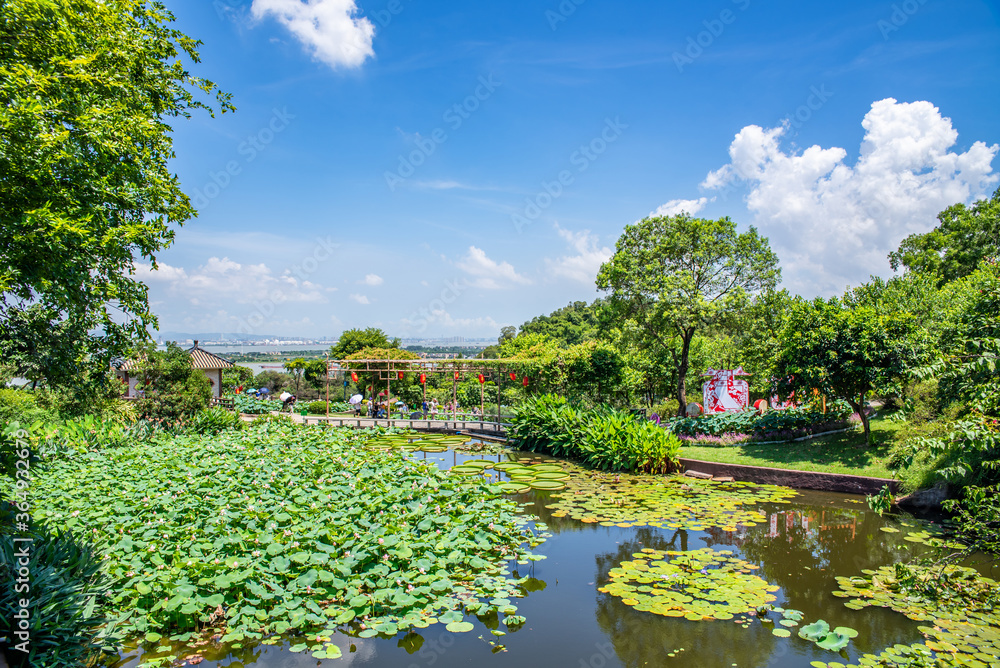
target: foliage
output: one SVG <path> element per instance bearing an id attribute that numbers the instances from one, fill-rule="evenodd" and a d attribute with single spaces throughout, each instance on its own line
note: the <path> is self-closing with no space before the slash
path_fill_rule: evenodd
<path id="1" fill-rule="evenodd" d="M 761 567 L 733 556 L 730 550 L 717 551 L 707 548 L 690 551 L 659 551 L 645 547 L 641 552 L 632 555 L 632 560 L 623 562 L 609 571 L 609 583 L 597 590 L 623 599 L 623 603 L 645 612 L 692 621 L 729 621 L 742 614 L 744 620 L 759 608 L 777 599 L 774 593 L 780 589 L 753 573 Z"/>
<path id="2" fill-rule="evenodd" d="M 898 303 L 884 297 L 890 292 L 878 279 L 872 279 L 877 289 L 866 288 L 847 293 L 843 300 L 831 298 L 793 304 L 780 337 L 780 347 L 776 364 L 780 378 L 776 389 L 781 396 L 788 397 L 793 391 L 800 396 L 807 395 L 813 390 L 848 402 L 861 419 L 867 443 L 871 445 L 869 420 L 865 410 L 867 397 L 876 392 L 898 392 L 907 370 L 921 360 L 922 349 L 917 340 L 920 332 L 914 315 L 898 309 Z"/>
<path id="3" fill-rule="evenodd" d="M 330 359 L 335 360 L 343 360 L 360 352 L 365 349 L 399 349 L 402 342 L 397 338 L 390 341 L 386 335 L 381 329 L 370 327 L 364 330 L 358 329 L 353 329 L 343 332 L 338 339 L 337 343 L 330 348 Z"/>
<path id="4" fill-rule="evenodd" d="M 607 408 L 582 410 L 572 406 L 563 398 L 553 394 L 529 399 L 514 409 L 508 436 L 512 443 L 520 449 L 582 460 L 587 465 L 599 470 L 624 471 L 665 472 L 677 467 L 680 443 L 675 436 L 652 423 L 634 418 L 631 414 Z"/>
<path id="5" fill-rule="evenodd" d="M 138 379 L 137 389 L 141 394 L 136 403 L 139 414 L 144 419 L 158 421 L 170 425 L 191 417 L 208 406 L 213 391 L 206 376 L 199 370 L 193 368 L 189 354 L 171 341 L 165 351 L 159 351 L 148 345 L 135 373 Z"/>
<path id="6" fill-rule="evenodd" d="M 532 334 L 543 335 L 561 348 L 565 348 L 596 339 L 600 322 L 599 312 L 602 306 L 602 300 L 598 299 L 591 305 L 581 301 L 574 302 L 547 315 L 537 316 L 520 327 L 519 335 Z"/>
<path id="7" fill-rule="evenodd" d="M 329 410 L 330 414 L 352 412 L 353 406 L 346 402 L 338 402 L 330 401 Z M 322 400 L 309 403 L 307 407 L 310 414 L 319 415 L 325 415 L 327 411 L 327 402 Z"/>
<path id="8" fill-rule="evenodd" d="M 0 388 L 0 424 L 8 424 L 15 421 L 27 424 L 37 421 L 50 419 L 54 417 L 52 413 L 38 406 L 37 399 L 34 393 L 22 389 Z"/>
<path id="9" fill-rule="evenodd" d="M 90 534 L 105 544 L 106 569 L 114 584 L 114 596 L 107 601 L 124 634 L 154 643 L 164 633 L 179 643 L 192 640 L 205 626 L 223 628 L 222 643 L 266 637 L 265 642 L 281 642 L 271 634 L 305 635 L 315 647 L 340 627 L 364 637 L 462 620 L 464 613 L 514 612 L 515 585 L 503 564 L 512 556 L 528 554 L 520 545 L 532 535 L 516 518 L 517 504 L 499 497 L 487 484 L 457 479 L 426 463 L 408 460 L 394 453 L 374 453 L 360 446 L 375 433 L 309 428 L 268 420 L 241 432 L 228 431 L 216 436 L 179 436 L 125 446 L 52 463 L 37 479 L 33 491 L 35 519 L 59 524 L 75 535 Z"/>
<path id="10" fill-rule="evenodd" d="M 754 410 L 749 410 L 712 414 L 696 417 L 671 419 L 664 422 L 665 426 L 678 435 L 696 436 L 701 435 L 717 436 L 728 433 L 739 433 L 752 435 L 759 440 L 769 440 L 773 435 L 783 432 L 792 432 L 803 435 L 844 428 L 850 424 L 846 421 L 851 415 L 851 408 L 844 402 L 828 402 L 826 414 L 822 412 L 819 406 L 812 405 L 804 407 L 781 410 L 770 410 L 761 414 Z"/>
<path id="11" fill-rule="evenodd" d="M 974 272 L 984 259 L 995 258 L 1000 254 L 1000 187 L 990 199 L 979 200 L 969 208 L 961 203 L 953 205 L 938 215 L 939 224 L 932 232 L 911 235 L 902 241 L 898 249 L 889 256 L 891 266 L 895 270 L 902 266 L 914 271 L 928 273 L 938 279 L 941 285 L 964 277 Z"/>
<path id="12" fill-rule="evenodd" d="M 171 26 L 174 17 L 162 4 L 138 0 L 109 3 L 96 0 L 6 0 L 0 10 L 0 238 L 0 357 L 35 379 L 85 392 L 108 381 L 104 375 L 84 373 L 85 368 L 107 369 L 114 358 L 127 355 L 134 339 L 148 339 L 147 327 L 157 323 L 148 306 L 147 289 L 136 277 L 136 264 L 156 267 L 156 254 L 172 242 L 174 229 L 196 213 L 168 164 L 174 155 L 168 122 L 199 108 L 211 110 L 195 94 L 214 94 L 223 112 L 233 108 L 212 82 L 190 75 L 181 60 L 198 61 L 198 43 Z"/>
<path id="13" fill-rule="evenodd" d="M 4 526 L 15 511 L 12 505 L 0 502 L 0 535 L 0 638 L 8 638 L 8 643 L 0 642 L 0 653 L 5 649 L 8 663 L 14 668 L 33 666 L 48 668 L 75 668 L 89 663 L 114 644 L 113 628 L 104 626 L 107 622 L 103 602 L 110 589 L 111 581 L 102 568 L 101 546 L 89 540 L 75 537 L 66 531 L 51 531 L 43 526 L 34 527 L 30 532 L 15 533 L 12 526 Z M 30 608 L 28 654 L 13 650 L 12 646 L 19 642 L 15 635 L 17 621 L 13 615 L 20 609 L 18 600 L 30 598 Z M 29 544 L 30 593 L 17 584 L 17 553 Z M 31 543 L 14 543 L 17 538 L 31 538 Z"/>
<path id="14" fill-rule="evenodd" d="M 292 379 L 290 375 L 272 370 L 263 370 L 253 378 L 253 389 L 260 389 L 267 388 L 271 394 L 276 395 L 288 387 Z"/>
<path id="15" fill-rule="evenodd" d="M 229 430 L 239 430 L 245 427 L 246 423 L 241 419 L 240 413 L 230 411 L 221 407 L 215 407 L 202 410 L 190 419 L 185 426 L 187 432 L 199 435 L 216 435 Z"/>
<path id="16" fill-rule="evenodd" d="M 954 322 L 942 335 L 941 351 L 932 364 L 918 370 L 917 375 L 922 378 L 937 378 L 939 383 L 939 400 L 942 405 L 959 401 L 970 409 L 987 415 L 1000 416 L 1000 303 L 1000 264 L 984 262 L 973 274 L 959 282 L 959 290 L 967 295 L 963 309 Z"/>
<path id="17" fill-rule="evenodd" d="M 220 390 L 222 394 L 233 394 L 237 393 L 237 387 L 249 388 L 254 378 L 253 370 L 248 367 L 237 365 L 222 369 L 222 386 Z"/>
<path id="18" fill-rule="evenodd" d="M 271 400 L 259 399 L 243 394 L 245 395 L 237 395 L 234 399 L 234 404 L 235 412 L 239 414 L 258 415 L 280 410 L 282 404 L 278 399 Z"/>
<path id="19" fill-rule="evenodd" d="M 677 377 L 676 394 L 682 416 L 686 407 L 686 388 L 691 342 L 698 331 L 719 322 L 726 314 L 742 309 L 748 297 L 774 288 L 780 277 L 777 257 L 771 250 L 767 241 L 753 227 L 738 235 L 735 223 L 728 218 L 713 221 L 682 216 L 649 218 L 627 227 L 617 243 L 615 255 L 603 265 L 597 278 L 597 288 L 610 293 L 609 304 L 618 323 L 632 319 L 639 327 L 647 344 L 669 352 Z"/>
<path id="20" fill-rule="evenodd" d="M 955 527 L 956 538 L 967 547 L 960 556 L 979 551 L 990 554 L 995 558 L 1000 558 L 1000 486 L 986 487 L 971 486 L 964 488 L 962 499 L 952 499 L 945 502 L 945 508 L 954 514 L 953 520 Z"/>

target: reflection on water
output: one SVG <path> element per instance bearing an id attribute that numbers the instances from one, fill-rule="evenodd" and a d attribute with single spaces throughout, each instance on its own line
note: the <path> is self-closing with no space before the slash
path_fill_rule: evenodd
<path id="1" fill-rule="evenodd" d="M 554 500 L 549 493 L 535 491 L 512 497 L 547 525 L 553 536 L 534 551 L 548 558 L 533 564 L 510 564 L 515 578 L 530 575 L 516 604 L 525 625 L 504 631 L 495 614 L 471 620 L 476 628 L 470 633 L 450 633 L 440 624 L 390 638 L 357 639 L 337 634 L 332 640 L 344 651 L 342 660 L 316 660 L 307 652 L 292 654 L 285 645 L 207 649 L 200 667 L 222 666 L 233 668 L 253 665 L 262 668 L 354 665 L 375 668 L 446 668 L 473 665 L 483 668 L 616 667 L 654 668 L 665 666 L 802 668 L 812 660 L 850 662 L 863 653 L 876 653 L 893 644 L 920 641 L 917 623 L 883 608 L 847 609 L 832 593 L 837 587 L 834 577 L 909 559 L 927 547 L 904 540 L 908 532 L 920 529 L 920 522 L 911 517 L 883 518 L 869 511 L 857 496 L 803 492 L 788 503 L 759 506 L 767 521 L 751 527 L 713 528 L 700 531 L 667 528 L 602 526 L 554 516 L 548 507 Z M 832 626 L 848 626 L 860 631 L 841 658 L 795 636 L 780 639 L 771 633 L 776 624 L 753 618 L 746 629 L 734 620 L 694 622 L 635 610 L 614 596 L 596 591 L 608 582 L 608 571 L 643 549 L 685 551 L 707 547 L 731 551 L 762 568 L 754 574 L 780 587 L 774 606 L 803 611 L 802 626 L 822 618 Z M 451 451 L 443 453 L 414 452 L 408 455 L 446 469 L 472 459 L 505 461 L 508 454 Z M 118 664 L 125 667 L 139 664 L 134 655 Z M 889 526 L 900 529 L 900 533 L 885 533 L 879 529 Z M 767 615 L 774 622 L 782 616 L 772 612 Z M 193 651 L 178 649 L 180 658 Z"/>

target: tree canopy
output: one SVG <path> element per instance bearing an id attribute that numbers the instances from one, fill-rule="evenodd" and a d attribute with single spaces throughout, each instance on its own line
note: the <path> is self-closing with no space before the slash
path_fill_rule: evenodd
<path id="1" fill-rule="evenodd" d="M 847 401 L 861 418 L 867 444 L 871 443 L 870 425 L 866 411 L 866 400 L 875 392 L 900 392 L 899 384 L 910 369 L 921 360 L 920 328 L 913 314 L 899 308 L 899 302 L 891 297 L 896 293 L 877 278 L 871 284 L 837 298 L 793 302 L 787 320 L 780 335 L 776 368 L 781 377 L 776 389 L 786 398 L 794 391 L 798 397 L 808 397 L 813 390 Z"/>
<path id="2" fill-rule="evenodd" d="M 983 199 L 968 207 L 961 203 L 953 205 L 938 215 L 939 224 L 933 231 L 908 236 L 889 257 L 892 268 L 896 271 L 901 266 L 911 270 L 929 273 L 937 277 L 940 285 L 967 276 L 976 270 L 983 259 L 1000 257 L 1000 187 L 990 199 Z"/>
<path id="3" fill-rule="evenodd" d="M 619 322 L 633 319 L 647 344 L 669 351 L 677 377 L 676 395 L 680 414 L 686 410 L 686 382 L 691 344 L 696 332 L 719 321 L 725 314 L 742 309 L 749 296 L 775 288 L 781 276 L 777 257 L 770 248 L 768 241 L 752 227 L 740 235 L 732 219 L 706 220 L 683 214 L 677 216 L 649 218 L 627 227 L 617 243 L 615 255 L 602 266 L 597 278 L 597 288 L 610 293 L 609 305 Z"/>
<path id="4" fill-rule="evenodd" d="M 0 274 L 0 357 L 19 361 L 36 360 L 32 373 L 54 385 L 100 376 L 82 373 L 85 366 L 107 368 L 112 359 L 127 354 L 134 340 L 148 339 L 147 328 L 157 322 L 148 305 L 146 287 L 134 277 L 136 261 L 156 267 L 156 253 L 171 243 L 175 228 L 196 214 L 167 163 L 174 156 L 168 120 L 188 116 L 193 108 L 212 109 L 195 95 L 214 95 L 223 112 L 233 107 L 212 82 L 190 75 L 180 57 L 198 63 L 198 43 L 171 26 L 174 16 L 159 3 L 142 0 L 7 0 L 0 5 Z M 39 331 L 60 331 L 58 339 L 35 337 Z M 42 343 L 50 350 L 38 356 L 31 348 Z"/>
<path id="5" fill-rule="evenodd" d="M 350 329 L 341 334 L 337 343 L 330 348 L 331 359 L 345 359 L 352 356 L 366 348 L 379 349 L 400 349 L 401 341 L 397 338 L 390 341 L 385 333 L 380 328 L 370 327 L 366 329 Z M 409 359 L 401 357 L 397 359 Z"/>

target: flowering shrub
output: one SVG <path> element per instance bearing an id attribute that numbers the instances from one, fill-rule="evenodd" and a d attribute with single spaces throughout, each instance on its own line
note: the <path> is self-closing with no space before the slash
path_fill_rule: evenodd
<path id="1" fill-rule="evenodd" d="M 772 440 L 789 440 L 807 435 L 849 427 L 851 423 L 851 410 L 846 402 L 828 402 L 826 414 L 814 406 L 781 410 L 772 410 L 761 414 L 754 410 L 715 414 L 689 418 L 675 418 L 662 421 L 663 426 L 679 436 L 695 437 L 700 440 L 706 437 L 721 437 L 725 435 L 745 435 L 747 440 L 767 441 Z"/>

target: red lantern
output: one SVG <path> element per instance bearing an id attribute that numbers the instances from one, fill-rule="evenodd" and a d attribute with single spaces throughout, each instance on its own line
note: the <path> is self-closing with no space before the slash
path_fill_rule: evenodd
<path id="1" fill-rule="evenodd" d="M 351 380 L 356 383 L 357 383 L 359 379 L 357 373 L 353 372 L 351 374 Z"/>
<path id="2" fill-rule="evenodd" d="M 420 374 L 419 379 L 420 384 L 425 384 L 426 382 L 426 374 Z"/>
<path id="3" fill-rule="evenodd" d="M 485 382 L 485 377 L 483 374 L 479 374 L 478 377 L 479 382 L 482 384 L 486 383 Z"/>
<path id="4" fill-rule="evenodd" d="M 511 372 L 509 375 L 511 381 L 517 381 L 517 377 L 515 373 Z"/>
<path id="5" fill-rule="evenodd" d="M 402 380 L 404 379 L 404 372 L 398 372 L 397 375 L 397 379 L 401 381 Z"/>
<path id="6" fill-rule="evenodd" d="M 454 380 L 456 381 L 460 380 L 460 373 L 456 371 L 455 373 L 454 371 Z"/>
<path id="7" fill-rule="evenodd" d="M 524 377 L 522 383 L 524 387 L 527 387 L 529 383 L 529 379 L 528 377 Z"/>

